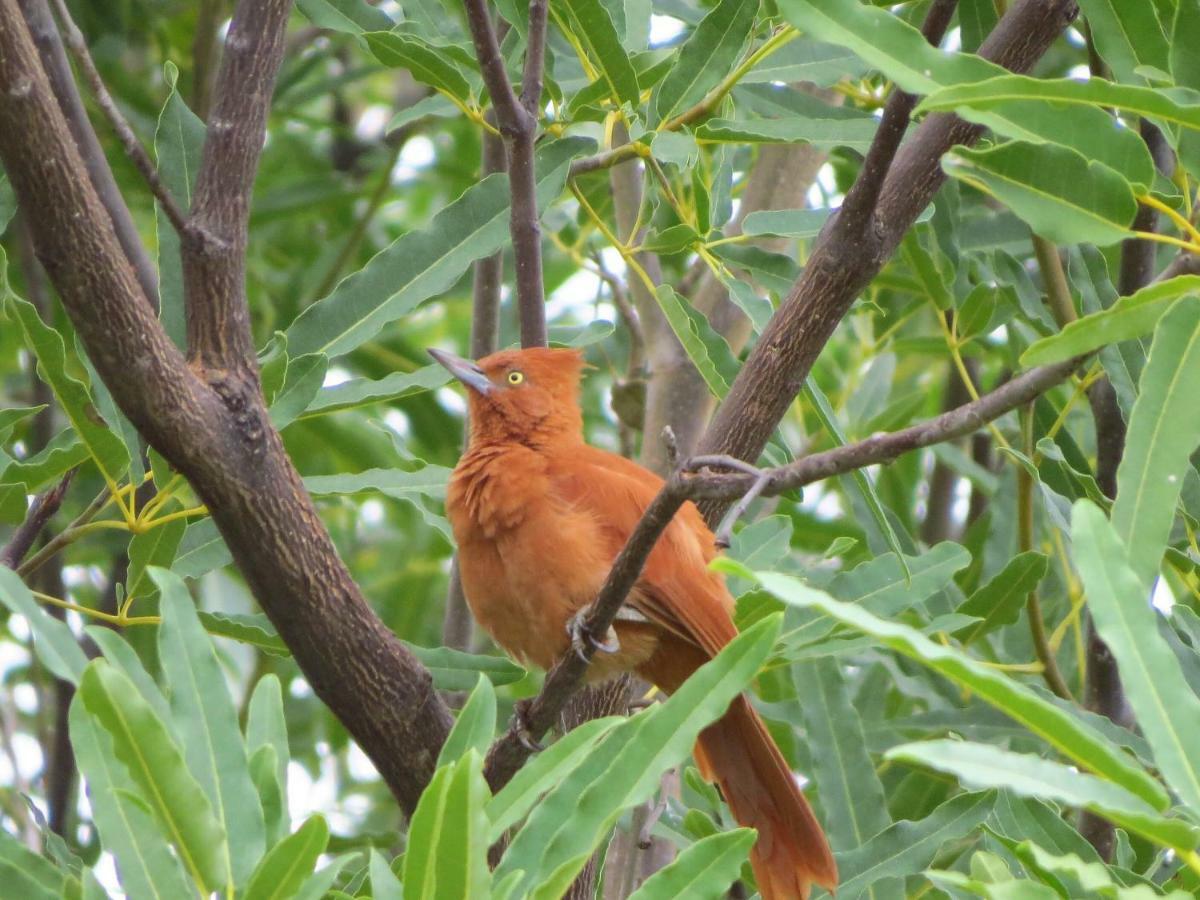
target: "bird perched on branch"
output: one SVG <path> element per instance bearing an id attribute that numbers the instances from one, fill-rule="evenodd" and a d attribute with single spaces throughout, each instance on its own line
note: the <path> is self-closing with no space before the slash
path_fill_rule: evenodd
<path id="1" fill-rule="evenodd" d="M 613 562 L 663 483 L 659 477 L 629 460 L 585 444 L 578 395 L 583 355 L 573 350 L 528 349 L 498 352 L 475 363 L 435 350 L 431 355 L 468 388 L 470 441 L 451 478 L 446 506 L 458 545 L 460 571 L 467 601 L 476 619 L 500 645 L 522 662 L 548 670 L 571 646 L 571 625 L 598 594 Z M 593 658 L 587 677 L 593 681 L 631 670 L 669 694 L 736 636 L 733 601 L 720 576 L 706 567 L 715 554 L 714 539 L 695 506 L 688 502 L 665 530 L 606 640 L 609 645 Z M 738 822 L 758 830 L 751 861 L 764 900 L 807 898 L 811 883 L 834 890 L 837 870 L 824 835 L 793 774 L 745 695 L 734 701 L 724 716 L 701 733 L 693 753 L 704 778 L 717 783 Z"/>

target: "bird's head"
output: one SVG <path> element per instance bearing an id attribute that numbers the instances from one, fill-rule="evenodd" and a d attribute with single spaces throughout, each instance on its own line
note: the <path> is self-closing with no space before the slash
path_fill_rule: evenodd
<path id="1" fill-rule="evenodd" d="M 578 397 L 581 372 L 584 365 L 582 352 L 574 349 L 530 348 L 497 352 L 473 362 L 436 349 L 428 352 L 467 388 L 472 443 L 515 440 L 525 443 L 543 443 L 554 440 L 579 438 L 583 429 Z"/>

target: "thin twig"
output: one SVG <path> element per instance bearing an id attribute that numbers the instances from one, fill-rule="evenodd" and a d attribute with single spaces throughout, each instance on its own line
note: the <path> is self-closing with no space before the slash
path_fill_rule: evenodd
<path id="1" fill-rule="evenodd" d="M 66 44 L 80 67 L 98 105 L 126 152 L 160 204 L 177 233 L 183 235 L 187 227 L 186 217 L 161 179 L 156 167 L 110 94 L 89 52 L 85 38 L 73 19 L 64 0 L 51 0 L 60 22 Z"/>
<path id="2" fill-rule="evenodd" d="M 538 118 L 542 92 L 548 8 L 548 0 L 530 0 L 528 11 L 527 44 L 523 69 L 520 102 L 526 113 L 535 123 Z"/>
<path id="3" fill-rule="evenodd" d="M 76 471 L 72 468 L 55 487 L 37 497 L 31 505 L 24 520 L 14 533 L 7 544 L 0 551 L 0 565 L 14 570 L 18 567 L 45 527 L 60 507 Z"/>

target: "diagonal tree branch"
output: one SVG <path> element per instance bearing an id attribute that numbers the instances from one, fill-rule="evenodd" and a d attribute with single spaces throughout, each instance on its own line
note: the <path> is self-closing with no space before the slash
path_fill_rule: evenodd
<path id="1" fill-rule="evenodd" d="M 142 293 L 153 306 L 158 306 L 157 272 L 139 237 L 138 232 L 90 121 L 75 83 L 70 64 L 47 0 L 20 0 L 21 9 L 37 47 L 45 71 L 70 130 L 71 135 L 86 166 L 87 173 L 108 214 L 123 252 L 133 267 Z"/>
<path id="2" fill-rule="evenodd" d="M 188 346 L 189 358 L 215 373 L 236 372 L 257 382 L 257 368 L 245 292 L 245 255 L 250 198 L 262 146 L 275 77 L 282 60 L 291 0 L 240 0 L 229 28 L 218 78 L 183 248 Z"/>
<path id="3" fill-rule="evenodd" d="M 522 347 L 546 346 L 547 341 L 540 224 L 537 207 L 534 150 L 541 99 L 547 13 L 547 0 L 530 0 L 528 37 L 521 97 L 517 96 L 507 75 L 495 28 L 485 0 L 464 0 L 468 22 L 483 77 L 495 110 L 496 124 L 504 138 L 507 153 L 511 203 L 510 226 L 514 255 L 515 276 Z"/>
<path id="4" fill-rule="evenodd" d="M 769 324 L 717 412 L 699 447 L 703 453 L 729 453 L 743 459 L 755 460 L 803 384 L 818 355 L 854 301 L 891 256 L 902 237 L 942 184 L 941 155 L 952 146 L 977 140 L 983 129 L 949 115 L 932 115 L 899 150 L 888 170 L 868 225 L 856 241 L 839 240 L 840 231 L 836 219 L 827 228 L 793 290 Z M 1038 59 L 1078 11 L 1074 0 L 1019 0 L 1013 4 L 981 48 L 981 55 L 1014 71 L 1025 71 Z M 710 524 L 719 519 L 724 505 L 710 502 L 700 506 Z"/>
<path id="5" fill-rule="evenodd" d="M 717 473 L 710 470 L 718 465 L 752 469 L 732 458 L 697 457 L 674 470 L 651 503 L 615 561 L 583 624 L 585 635 L 606 635 L 657 541 L 677 511 L 688 501 L 719 500 L 727 503 L 755 492 L 759 496 L 775 496 L 839 474 L 890 461 L 904 453 L 963 437 L 1032 400 L 1067 379 L 1084 358 L 1075 359 L 1031 369 L 983 397 L 933 419 L 896 432 L 883 434 L 800 459 L 786 466 L 754 473 Z M 595 648 L 585 640 L 579 652 L 568 652 L 548 674 L 541 691 L 517 716 L 509 730 L 490 747 L 484 772 L 494 792 L 506 783 L 530 755 L 529 739 L 538 740 L 554 725 L 559 711 L 581 685 Z"/>
<path id="6" fill-rule="evenodd" d="M 66 493 L 75 474 L 75 470 L 70 470 L 56 486 L 37 497 L 31 505 L 24 520 L 16 529 L 7 544 L 0 548 L 0 566 L 15 570 L 35 543 L 43 530 L 61 506 Z"/>
<path id="7" fill-rule="evenodd" d="M 94 365 L 120 407 L 150 444 L 187 478 L 212 515 L 250 589 L 283 638 L 312 687 L 363 748 L 405 810 L 411 812 L 433 772 L 437 753 L 451 725 L 449 712 L 433 690 L 431 676 L 371 610 L 350 577 L 270 422 L 260 394 L 241 385 L 233 392 L 207 371 L 202 382 L 170 339 L 146 302 L 53 94 L 15 0 L 0 0 L 0 158 L 27 216 L 38 253 Z M 228 49 L 240 58 L 262 42 L 246 27 L 246 17 L 261 24 L 265 4 L 242 3 L 230 32 L 244 42 Z M 225 131 L 243 126 L 222 118 L 214 138 L 218 146 L 238 148 L 257 157 L 264 130 L 231 143 Z M 242 158 L 228 162 L 245 201 L 252 172 Z M 210 212 L 210 221 L 230 224 L 244 235 L 245 224 Z M 207 273 L 221 263 L 211 256 L 194 272 Z M 231 274 L 222 272 L 218 283 L 231 284 Z M 233 261 L 239 279 L 243 263 Z"/>

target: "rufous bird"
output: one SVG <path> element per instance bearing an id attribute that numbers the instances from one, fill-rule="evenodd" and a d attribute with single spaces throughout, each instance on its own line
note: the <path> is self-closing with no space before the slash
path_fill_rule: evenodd
<path id="1" fill-rule="evenodd" d="M 614 560 L 664 481 L 635 462 L 585 444 L 578 396 L 583 354 L 557 348 L 498 351 L 475 363 L 438 351 L 429 352 L 468 389 L 470 432 L 468 446 L 450 480 L 446 507 L 458 546 L 460 572 L 466 599 L 478 623 L 507 651 L 524 664 L 548 669 L 571 648 L 570 624 L 595 599 Z M 594 656 L 587 675 L 591 682 L 630 670 L 669 694 L 735 637 L 734 602 L 721 576 L 707 568 L 715 553 L 714 537 L 690 502 L 678 512 L 654 548 L 614 627 L 617 646 Z M 834 890 L 838 871 L 824 834 L 784 758 L 745 694 L 699 736 L 693 755 L 704 778 L 717 784 L 738 823 L 758 830 L 751 861 L 764 900 L 808 898 L 811 883 Z"/>

